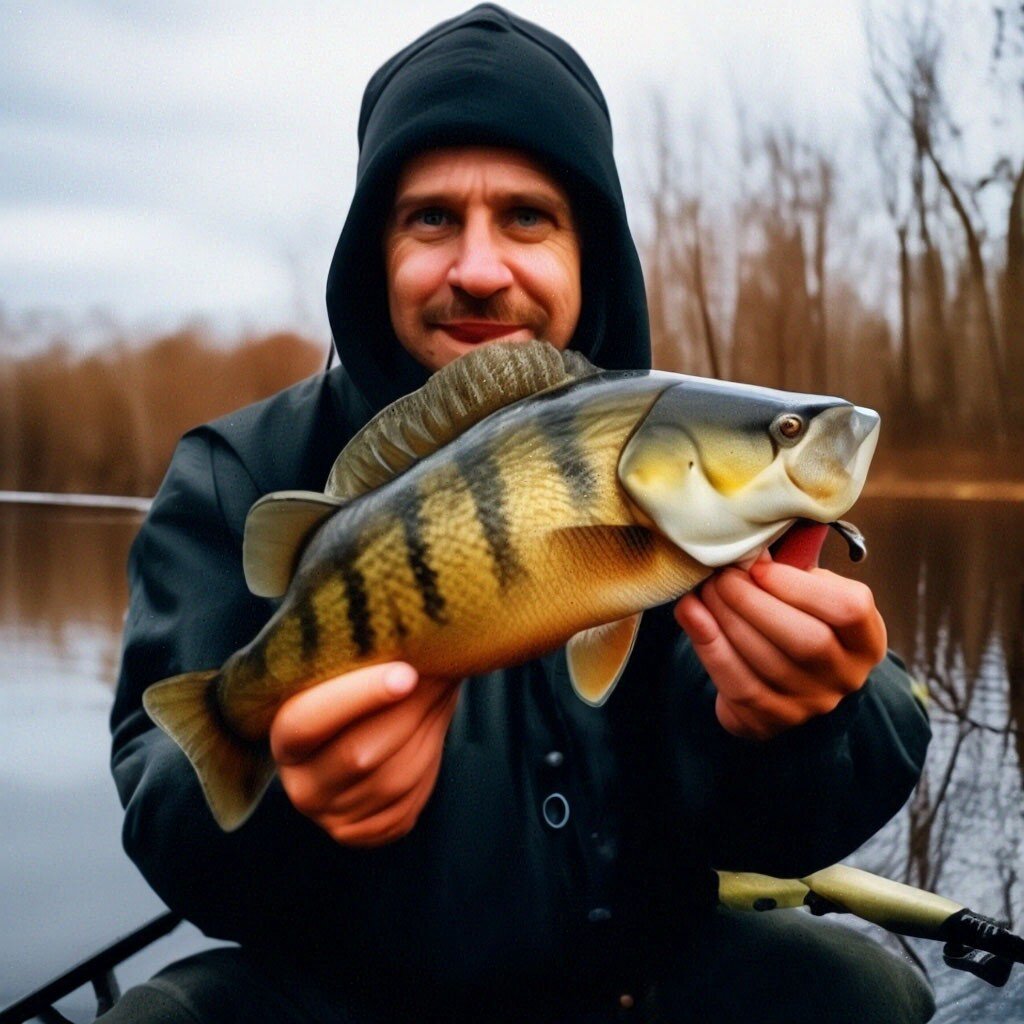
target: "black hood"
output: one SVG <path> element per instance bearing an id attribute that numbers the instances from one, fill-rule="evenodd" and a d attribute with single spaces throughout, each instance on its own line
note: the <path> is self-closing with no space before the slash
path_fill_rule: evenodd
<path id="1" fill-rule="evenodd" d="M 334 255 L 327 283 L 327 306 L 333 336 L 342 363 L 371 407 L 378 409 L 423 383 L 430 373 L 405 352 L 392 331 L 387 306 L 381 235 L 400 171 L 410 158 L 425 149 L 459 145 L 512 146 L 537 158 L 562 183 L 570 197 L 582 242 L 582 313 L 572 344 L 604 369 L 650 367 L 650 348 L 645 295 L 639 260 L 629 230 L 612 149 L 612 130 L 605 100 L 589 68 L 571 47 L 553 34 L 494 5 L 483 4 L 460 16 L 437 25 L 384 64 L 370 80 L 363 98 L 358 129 L 360 152 L 354 199 Z"/>

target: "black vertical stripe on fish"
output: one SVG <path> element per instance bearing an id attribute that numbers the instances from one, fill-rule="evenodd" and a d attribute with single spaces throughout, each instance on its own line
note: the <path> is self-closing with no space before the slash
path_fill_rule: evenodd
<path id="1" fill-rule="evenodd" d="M 306 600 L 298 602 L 298 611 L 301 640 L 301 653 L 303 662 L 307 664 L 314 659 L 319 643 L 319 625 L 317 620 L 315 608 L 311 601 Z"/>
<path id="2" fill-rule="evenodd" d="M 430 563 L 428 546 L 423 534 L 422 503 L 420 495 L 416 492 L 410 501 L 403 503 L 400 513 L 406 544 L 408 562 L 421 595 L 424 611 L 431 620 L 439 624 L 446 622 L 445 612 L 445 599 L 438 588 L 437 574 Z"/>
<path id="3" fill-rule="evenodd" d="M 557 417 L 550 416 L 541 422 L 543 435 L 549 447 L 551 458 L 570 491 L 575 506 L 587 506 L 592 502 L 597 492 L 597 476 L 589 463 L 575 423 L 572 417 L 561 416 Z"/>
<path id="4" fill-rule="evenodd" d="M 489 451 L 475 456 L 472 460 L 464 456 L 457 458 L 458 468 L 469 489 L 474 505 L 475 514 L 483 532 L 494 564 L 494 569 L 500 586 L 504 588 L 524 572 L 511 545 L 505 506 L 506 500 L 506 490 L 498 463 Z"/>
<path id="5" fill-rule="evenodd" d="M 617 536 L 624 551 L 638 561 L 645 561 L 654 553 L 655 541 L 652 532 L 646 527 L 639 525 L 633 525 L 620 528 L 617 532 Z"/>
<path id="6" fill-rule="evenodd" d="M 375 636 L 371 620 L 365 578 L 355 563 L 355 551 L 350 551 L 336 561 L 335 566 L 344 586 L 347 603 L 347 610 L 351 639 L 359 655 L 366 656 L 373 653 L 375 645 Z"/>

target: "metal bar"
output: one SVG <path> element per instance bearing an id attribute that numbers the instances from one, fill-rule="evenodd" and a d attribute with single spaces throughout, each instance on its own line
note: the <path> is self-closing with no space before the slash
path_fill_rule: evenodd
<path id="1" fill-rule="evenodd" d="M 93 978 L 92 983 L 97 1000 L 97 1016 L 101 1015 L 111 1008 L 120 997 L 121 993 L 113 968 Z"/>
<path id="2" fill-rule="evenodd" d="M 144 513 L 148 511 L 152 502 L 151 498 L 131 496 L 16 491 L 0 490 L 0 503 L 94 508 L 99 509 L 119 509 Z"/>
<path id="3" fill-rule="evenodd" d="M 104 980 L 114 967 L 174 929 L 182 921 L 179 916 L 169 911 L 109 945 L 0 1012 L 0 1024 L 20 1024 L 37 1016 L 43 1016 L 50 1021 L 63 1021 L 60 1015 L 54 1016 L 53 1003 L 88 983 L 93 983 L 98 997 L 102 1000 L 104 992 L 108 994 L 116 993 L 118 983 L 111 977 L 112 987 Z"/>
<path id="4" fill-rule="evenodd" d="M 38 1020 L 43 1024 L 75 1024 L 69 1019 L 64 1016 L 51 1006 L 41 1011 L 37 1014 Z"/>

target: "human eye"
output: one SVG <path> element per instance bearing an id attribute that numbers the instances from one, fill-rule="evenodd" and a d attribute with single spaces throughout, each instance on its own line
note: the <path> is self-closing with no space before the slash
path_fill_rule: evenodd
<path id="1" fill-rule="evenodd" d="M 426 207 L 413 212 L 410 217 L 411 224 L 428 229 L 436 229 L 444 227 L 450 223 L 451 218 L 449 212 L 440 207 Z"/>
<path id="2" fill-rule="evenodd" d="M 550 220 L 549 216 L 538 208 L 522 206 L 518 207 L 511 211 L 510 219 L 515 226 L 520 228 L 531 229 L 538 228 Z"/>

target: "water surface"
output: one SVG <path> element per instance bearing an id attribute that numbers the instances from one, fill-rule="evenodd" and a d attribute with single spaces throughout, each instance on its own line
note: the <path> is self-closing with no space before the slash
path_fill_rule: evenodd
<path id="1" fill-rule="evenodd" d="M 99 932 L 117 934 L 162 909 L 119 847 L 120 811 L 107 769 L 107 727 L 126 593 L 123 565 L 139 517 L 135 513 L 0 505 L 0 801 L 0 818 L 6 826 L 0 852 L 0 1006 L 24 991 L 28 976 L 39 980 L 67 966 Z M 923 781 L 906 808 L 850 862 L 896 879 L 926 886 L 1021 929 L 1024 837 L 1024 520 L 1024 506 L 1008 502 L 864 499 L 851 516 L 867 535 L 872 554 L 861 567 L 847 562 L 837 537 L 826 547 L 826 564 L 870 583 L 889 626 L 891 644 L 930 689 L 934 737 Z M 943 966 L 938 943 L 885 940 L 926 968 L 939 996 L 938 1022 L 1001 1021 L 1024 1024 L 1024 967 L 1018 967 L 1002 991 Z M 157 965 L 199 944 L 198 933 L 186 927 L 120 973 L 125 983 L 145 976 Z M 63 1012 L 86 1019 L 91 1001 L 83 994 L 62 1005 Z"/>

